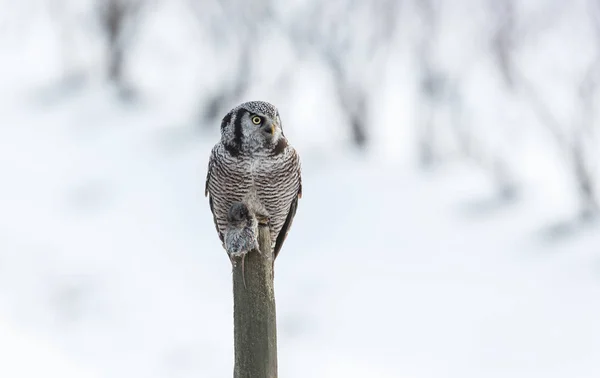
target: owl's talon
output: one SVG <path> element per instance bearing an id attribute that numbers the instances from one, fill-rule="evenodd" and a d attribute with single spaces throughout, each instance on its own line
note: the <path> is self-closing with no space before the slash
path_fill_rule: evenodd
<path id="1" fill-rule="evenodd" d="M 270 218 L 267 216 L 260 214 L 255 214 L 256 219 L 258 223 L 258 225 L 263 227 L 266 226 L 270 226 Z"/>

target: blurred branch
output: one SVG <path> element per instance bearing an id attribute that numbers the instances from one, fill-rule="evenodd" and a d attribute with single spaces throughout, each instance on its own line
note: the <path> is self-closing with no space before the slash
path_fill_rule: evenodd
<path id="1" fill-rule="evenodd" d="M 465 79 L 460 74 L 444 72 L 442 63 L 438 63 L 436 57 L 439 41 L 439 31 L 442 20 L 442 3 L 433 0 L 417 1 L 415 3 L 421 25 L 415 48 L 415 53 L 419 69 L 418 92 L 421 106 L 418 112 L 419 122 L 417 130 L 419 161 L 422 167 L 429 167 L 442 158 L 443 134 L 447 127 L 441 127 L 434 122 L 435 116 L 441 111 L 448 110 L 451 116 L 450 127 L 452 138 L 461 154 L 492 177 L 500 203 L 515 197 L 517 190 L 510 168 L 505 158 L 500 154 L 487 148 L 477 136 L 475 132 L 478 128 L 469 127 L 469 120 L 464 115 L 466 107 L 463 98 L 463 84 Z M 507 87 L 513 88 L 512 55 L 514 51 L 514 39 L 516 19 L 513 0 L 492 0 L 488 1 L 493 19 L 493 28 L 490 43 L 493 58 Z M 461 72 L 470 72 L 463 65 Z"/>
<path id="2" fill-rule="evenodd" d="M 210 32 L 211 38 L 219 48 L 230 48 L 236 58 L 228 77 L 216 91 L 209 96 L 202 108 L 203 123 L 210 126 L 220 115 L 224 113 L 246 93 L 251 84 L 250 80 L 255 64 L 255 56 L 252 52 L 256 48 L 261 28 L 267 27 L 273 20 L 272 0 L 255 1 L 250 3 L 239 0 L 209 1 L 202 0 L 188 0 L 192 12 L 200 25 Z"/>
<path id="3" fill-rule="evenodd" d="M 247 91 L 250 85 L 250 77 L 253 65 L 252 58 L 250 51 L 250 45 L 245 44 L 241 44 L 240 58 L 238 58 L 236 67 L 234 72 L 232 72 L 230 77 L 232 78 L 230 83 L 224 83 L 220 89 L 210 97 L 204 107 L 203 117 L 207 125 L 211 125 L 219 117 L 226 112 L 226 109 Z"/>
<path id="4" fill-rule="evenodd" d="M 515 29 L 516 25 L 514 4 L 513 0 L 490 0 L 490 4 L 496 17 L 496 26 L 492 38 L 492 49 L 505 82 L 511 90 L 514 86 L 512 68 L 512 54 L 514 50 L 515 36 Z"/>
<path id="5" fill-rule="evenodd" d="M 319 58 L 332 74 L 334 88 L 340 106 L 347 119 L 354 145 L 361 149 L 368 145 L 368 128 L 370 108 L 368 85 L 365 70 L 355 67 L 361 63 L 368 64 L 378 52 L 386 51 L 393 39 L 397 28 L 397 13 L 401 2 L 393 0 L 376 0 L 369 2 L 342 0 L 326 2 L 317 1 L 309 2 L 290 20 L 274 20 L 275 25 L 282 34 L 286 35 L 301 56 L 313 54 Z M 354 22 L 361 24 L 351 29 L 347 24 Z M 377 68 L 367 72 L 378 72 Z M 365 29 L 359 28 L 364 23 Z"/>
<path id="6" fill-rule="evenodd" d="M 444 79 L 440 72 L 436 69 L 434 61 L 434 51 L 437 38 L 438 22 L 440 9 L 438 3 L 434 0 L 416 0 L 418 15 L 421 20 L 421 26 L 416 47 L 416 54 L 419 70 L 418 89 L 419 101 L 421 106 L 418 115 L 419 119 L 417 130 L 417 140 L 419 164 L 423 167 L 430 167 L 437 160 L 436 131 L 434 120 L 435 110 L 435 104 L 440 98 L 444 83 Z"/>
<path id="7" fill-rule="evenodd" d="M 561 143 L 565 142 L 568 140 L 566 135 L 561 130 L 561 122 L 555 117 L 550 108 L 541 98 L 532 82 L 515 67 L 514 70 L 514 77 L 518 82 L 521 92 L 529 102 L 533 111 L 542 123 L 557 141 Z"/>
<path id="8" fill-rule="evenodd" d="M 75 44 L 75 26 L 74 18 L 69 11 L 66 0 L 52 0 L 47 3 L 49 13 L 52 19 L 56 24 L 58 31 L 60 53 L 62 69 L 62 76 L 60 85 L 63 89 L 75 89 L 84 82 L 85 76 L 83 72 L 78 72 L 78 68 L 74 58 Z"/>
<path id="9" fill-rule="evenodd" d="M 595 192 L 593 174 L 589 168 L 588 156 L 585 151 L 585 145 L 582 133 L 582 128 L 575 124 L 569 129 L 571 134 L 561 131 L 563 126 L 559 120 L 554 116 L 549 107 L 535 90 L 534 85 L 522 75 L 519 74 L 520 87 L 523 93 L 529 101 L 535 113 L 543 124 L 554 138 L 555 142 L 564 152 L 575 182 L 581 205 L 579 214 L 582 219 L 587 219 L 598 212 L 598 203 Z M 593 120 L 585 116 L 586 101 L 582 101 L 582 127 L 590 126 Z"/>
<path id="10" fill-rule="evenodd" d="M 595 103 L 600 82 L 600 0 L 589 0 L 590 10 L 589 15 L 594 35 L 594 40 L 596 47 L 596 54 L 580 82 L 578 90 L 581 106 L 581 122 L 574 127 L 572 142 L 570 152 L 572 156 L 578 189 L 582 203 L 581 217 L 587 219 L 598 214 L 600 209 L 596 184 L 597 179 L 594 175 L 596 160 L 592 152 L 596 150 L 595 141 L 595 133 L 597 126 L 595 116 Z"/>
<path id="11" fill-rule="evenodd" d="M 561 122 L 553 113 L 550 107 L 542 98 L 531 81 L 515 67 L 513 67 L 514 77 L 518 82 L 520 91 L 531 105 L 533 111 L 552 136 L 555 142 L 565 155 L 576 187 L 580 203 L 579 213 L 580 219 L 587 219 L 599 213 L 600 209 L 595 183 L 594 170 L 592 166 L 595 160 L 592 152 L 595 148 L 591 141 L 594 133 L 595 125 L 594 103 L 600 80 L 600 0 L 590 0 L 589 5 L 591 6 L 589 14 L 594 34 L 596 49 L 596 55 L 585 71 L 582 78 L 577 85 L 580 109 L 579 116 L 579 122 L 575 121 L 568 127 Z"/>
<path id="12" fill-rule="evenodd" d="M 106 36 L 108 48 L 108 77 L 111 82 L 118 84 L 122 84 L 123 78 L 124 54 L 126 43 L 133 32 L 135 25 L 139 20 L 140 11 L 144 4 L 144 0 L 98 0 L 98 12 L 100 25 Z"/>

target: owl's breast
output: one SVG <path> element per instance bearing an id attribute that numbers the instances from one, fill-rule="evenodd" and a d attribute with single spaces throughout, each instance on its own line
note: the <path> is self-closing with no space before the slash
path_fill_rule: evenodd
<path id="1" fill-rule="evenodd" d="M 269 197 L 273 194 L 270 184 L 274 167 L 273 163 L 263 158 L 257 158 L 252 160 L 244 173 L 248 186 L 246 187 L 243 200 L 248 206 L 252 212 L 259 216 L 270 217 L 272 208 L 269 205 Z"/>
<path id="2" fill-rule="evenodd" d="M 300 183 L 298 164 L 293 155 L 283 154 L 276 156 L 258 156 L 237 158 L 224 154 L 219 158 L 215 158 L 211 173 L 211 178 L 208 183 L 208 188 L 211 195 L 215 217 L 220 232 L 224 233 L 227 223 L 227 214 L 232 203 L 239 201 L 244 202 L 252 212 L 259 218 L 268 217 L 272 228 L 273 238 L 277 235 L 286 219 L 291 203 L 297 196 Z"/>
<path id="3" fill-rule="evenodd" d="M 265 214 L 274 220 L 274 218 L 284 218 L 280 220 L 284 221 L 294 196 L 298 193 L 298 185 L 299 179 L 292 168 L 290 162 L 282 156 L 278 158 L 270 158 L 260 159 L 256 161 L 252 168 L 252 188 L 251 193 L 260 206 L 264 209 Z"/>

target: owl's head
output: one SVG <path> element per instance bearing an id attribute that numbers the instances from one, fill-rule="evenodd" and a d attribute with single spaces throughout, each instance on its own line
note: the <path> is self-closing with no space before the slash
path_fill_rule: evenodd
<path id="1" fill-rule="evenodd" d="M 247 153 L 254 153 L 259 151 L 276 153 L 287 145 L 282 129 L 281 122 L 277 108 L 269 103 L 261 101 L 252 101 L 244 103 L 233 109 L 223 118 L 221 125 L 221 140 L 230 153 L 237 155 Z"/>

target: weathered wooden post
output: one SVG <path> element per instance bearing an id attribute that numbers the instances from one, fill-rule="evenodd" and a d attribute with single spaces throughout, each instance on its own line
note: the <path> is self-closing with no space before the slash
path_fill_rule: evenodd
<path id="1" fill-rule="evenodd" d="M 258 231 L 258 239 L 260 251 L 252 250 L 244 257 L 236 257 L 234 261 L 233 274 L 234 316 L 234 344 L 235 355 L 234 378 L 277 378 L 277 343 L 276 310 L 274 291 L 273 259 L 269 227 L 260 225 Z"/>

